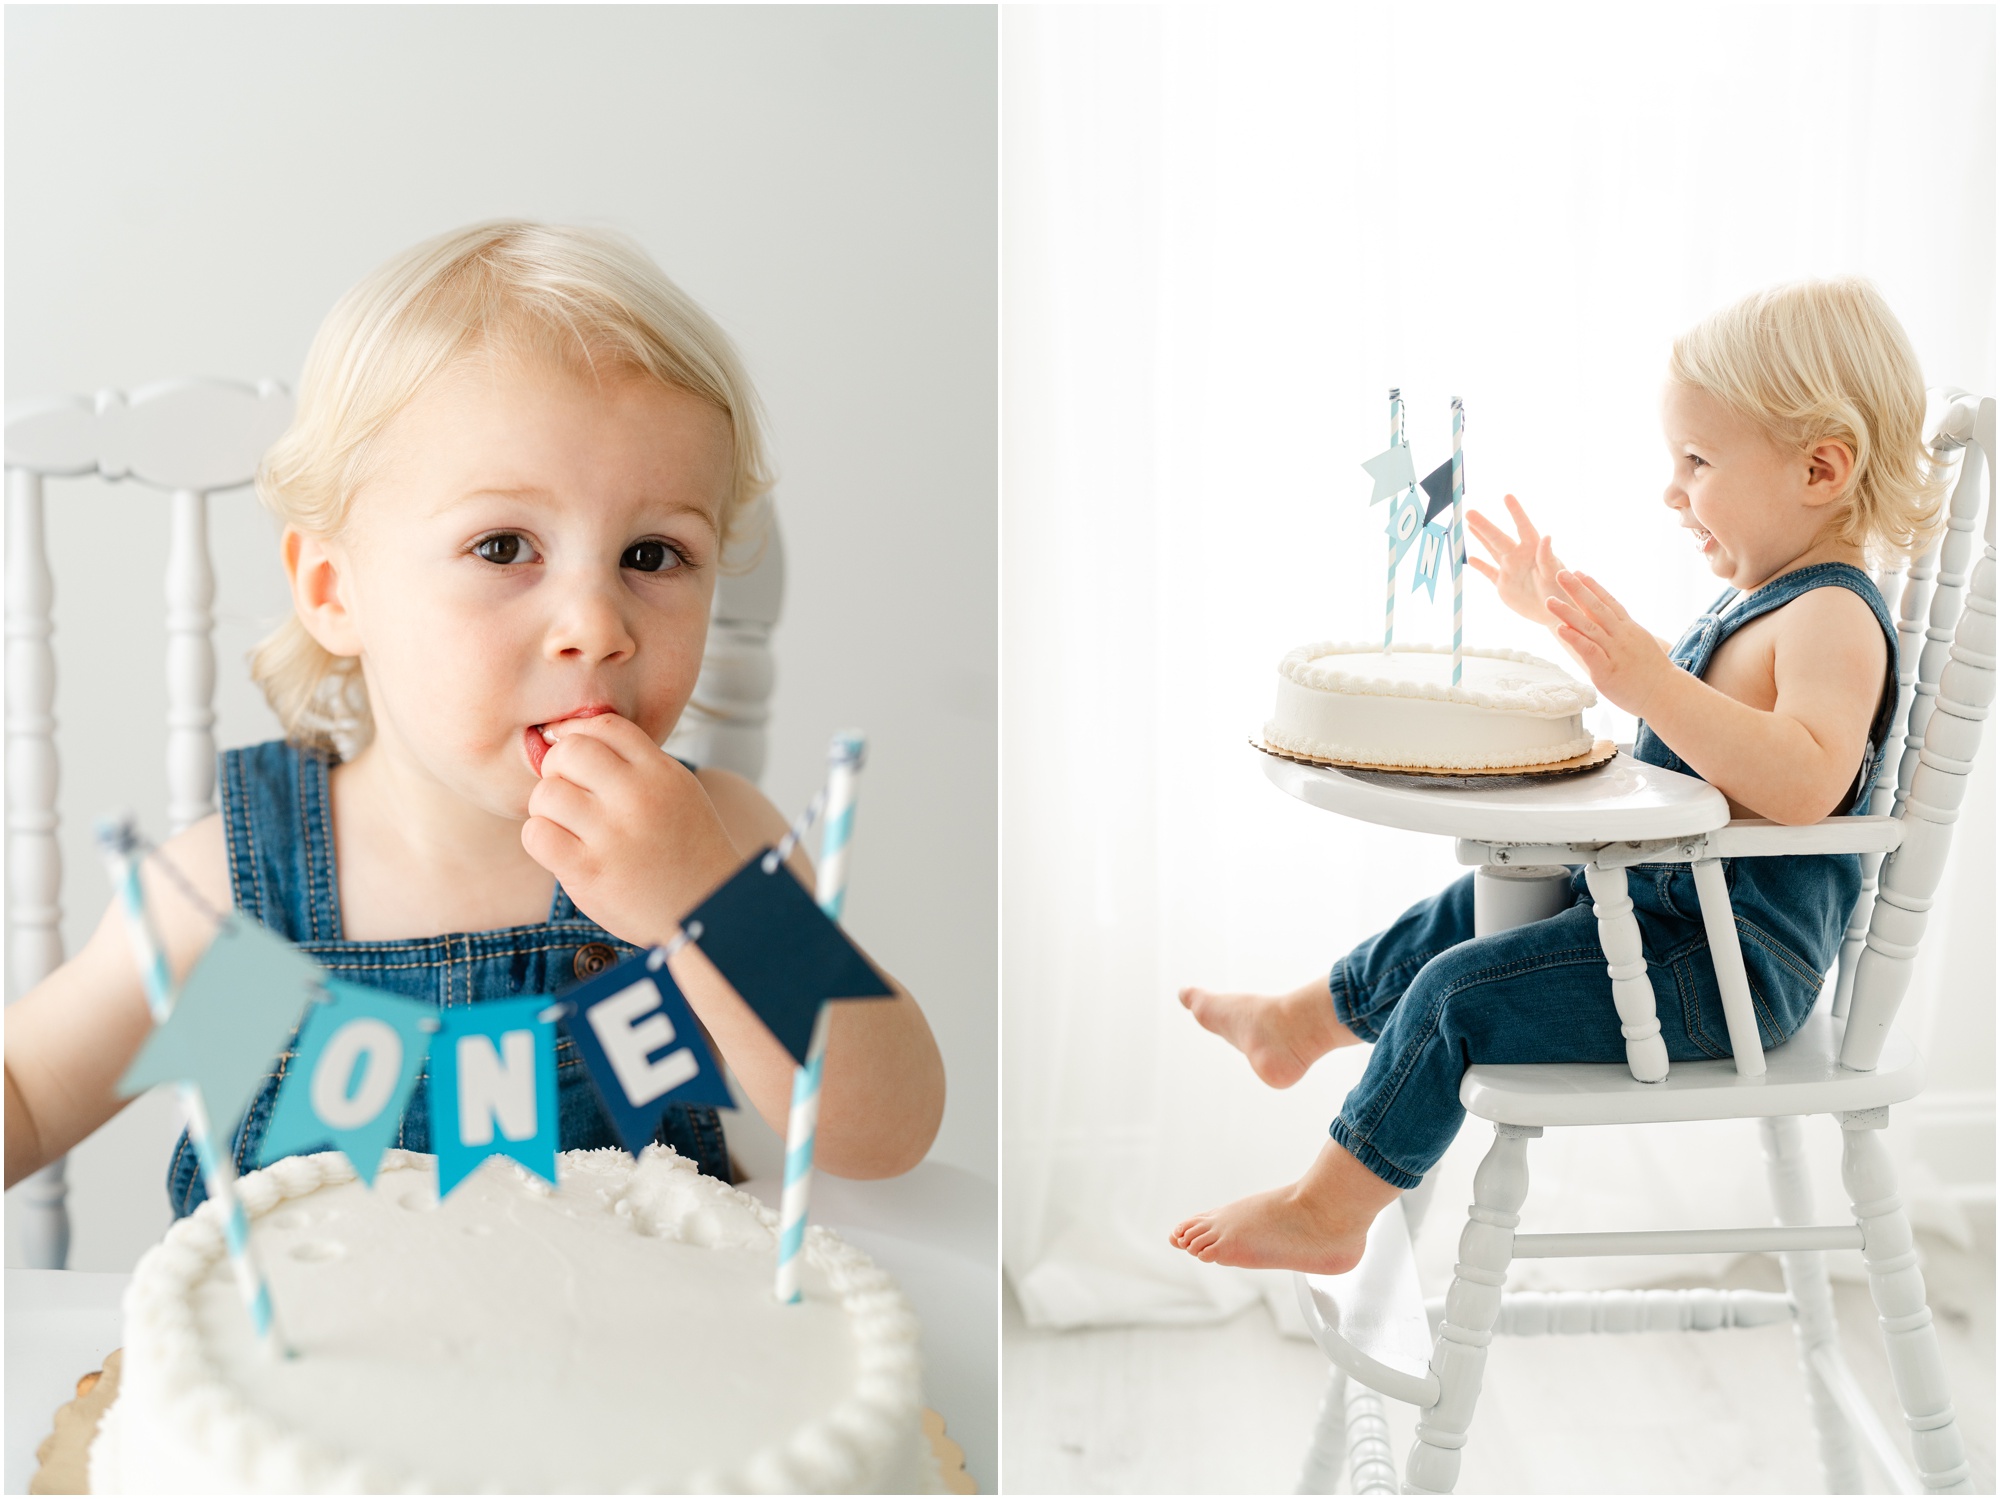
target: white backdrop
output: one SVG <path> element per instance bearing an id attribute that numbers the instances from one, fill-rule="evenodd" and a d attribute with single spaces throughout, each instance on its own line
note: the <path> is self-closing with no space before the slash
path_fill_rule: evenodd
<path id="1" fill-rule="evenodd" d="M 1449 452 L 1449 399 L 1464 397 L 1467 500 L 1485 510 L 1518 493 L 1570 563 L 1591 569 L 1658 632 L 1671 635 L 1720 590 L 1659 501 L 1667 470 L 1655 403 L 1673 334 L 1754 287 L 1807 274 L 1866 273 L 1901 316 L 1931 381 L 1994 390 L 1993 8 L 1444 6 L 1010 10 L 1003 20 L 1003 1206 L 1006 1267 L 1030 1320 L 1044 1325 L 1213 1319 L 1259 1294 L 1255 1277 L 1198 1265 L 1164 1243 L 1185 1213 L 1294 1178 L 1314 1156 L 1363 1053 L 1330 1058 L 1290 1093 L 1272 1093 L 1174 1003 L 1180 984 L 1289 990 L 1457 873 L 1448 842 L 1340 821 L 1276 794 L 1244 742 L 1268 714 L 1276 660 L 1296 643 L 1380 631 L 1382 544 L 1360 463 L 1385 445 L 1387 387 L 1402 386 L 1420 473 Z M 1964 1201 L 1991 1203 L 1993 1122 L 1992 753 L 1988 742 L 1906 1022 L 1931 1060 L 1929 1093 L 1895 1129 L 1921 1219 L 1962 1230 Z M 1761 1164 L 1754 1126 L 1552 1133 L 1531 1154 L 1537 1229 L 1762 1221 Z M 1422 1260 L 1447 1274 L 1470 1171 L 1491 1134 L 1475 1126 L 1448 1157 Z M 1468 572 L 1467 639 L 1558 655 L 1547 634 L 1506 613 Z M 1448 579 L 1436 603 L 1401 594 L 1399 637 L 1449 641 Z M 1618 1284 L 1632 1262 L 1551 1261 L 1521 1269 Z"/>
<path id="2" fill-rule="evenodd" d="M 6 377 L 10 400 L 200 373 L 294 381 L 315 326 L 342 290 L 396 250 L 457 225 L 503 214 L 602 223 L 630 233 L 737 338 L 771 413 L 790 569 L 766 789 L 781 808 L 801 807 L 821 776 L 829 733 L 852 724 L 871 734 L 851 873 L 850 928 L 921 1000 L 944 1050 L 951 1097 L 934 1158 L 997 1178 L 995 1023 L 996 22 L 990 10 L 942 8 L 79 6 L 6 12 Z M 56 579 L 66 943 L 75 950 L 107 899 L 87 828 L 106 807 L 127 804 L 157 833 L 164 817 L 163 497 L 91 481 L 51 481 L 48 502 Z M 123 1270 L 164 1227 L 170 1104 L 145 1100 L 73 1154 L 74 1268 Z M 270 524 L 247 490 L 214 501 L 221 744 L 250 744 L 278 732 L 242 664 L 247 650 L 288 607 Z"/>

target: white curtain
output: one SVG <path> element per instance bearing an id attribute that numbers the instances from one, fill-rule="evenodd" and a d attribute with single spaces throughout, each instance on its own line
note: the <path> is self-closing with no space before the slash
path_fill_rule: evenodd
<path id="1" fill-rule="evenodd" d="M 1387 387 L 1402 386 L 1420 473 L 1447 455 L 1450 398 L 1463 397 L 1468 502 L 1489 512 L 1517 493 L 1571 564 L 1590 568 L 1659 633 L 1672 634 L 1720 589 L 1658 501 L 1666 470 L 1656 400 L 1672 335 L 1754 287 L 1807 274 L 1868 274 L 1907 326 L 1931 382 L 1994 389 L 1993 9 L 1986 7 L 1023 8 L 1003 12 L 1003 1063 L 1006 1268 L 1031 1321 L 1047 1326 L 1214 1319 L 1267 1291 L 1260 1277 L 1198 1265 L 1166 1246 L 1167 1229 L 1188 1212 L 1291 1179 L 1309 1163 L 1364 1056 L 1346 1052 L 1278 1094 L 1175 1004 L 1180 984 L 1289 990 L 1458 873 L 1446 840 L 1369 827 L 1307 808 L 1269 787 L 1246 740 L 1267 715 L 1278 656 L 1308 639 L 1370 637 L 1382 624 L 1382 549 L 1359 463 L 1385 445 Z M 1989 746 L 1905 1025 L 1931 1055 L 1936 1128 L 1894 1130 L 1921 1216 L 1951 1230 L 1959 1198 L 1991 1191 L 1993 821 Z M 1537 1228 L 1758 1223 L 1766 1213 L 1754 1125 L 1553 1132 L 1530 1153 Z M 1422 1256 L 1448 1272 L 1470 1168 L 1491 1134 L 1475 1123 L 1447 1160 Z M 1558 654 L 1467 573 L 1467 639 Z M 1535 1283 L 1601 1284 L 1693 1268 L 1687 1262 L 1539 1261 Z M 1448 640 L 1448 579 L 1435 602 L 1406 590 L 1398 638 Z M 1983 1133 L 1986 1155 L 1948 1192 L 1923 1143 Z M 1822 1222 L 1838 1212 L 1835 1130 L 1819 1120 Z M 1606 710 L 1596 726 L 1629 738 L 1629 722 Z"/>

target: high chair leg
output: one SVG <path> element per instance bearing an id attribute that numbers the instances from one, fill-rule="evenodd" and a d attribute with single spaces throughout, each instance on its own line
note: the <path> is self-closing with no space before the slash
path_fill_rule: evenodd
<path id="1" fill-rule="evenodd" d="M 1910 1434 L 1918 1470 L 1926 1490 L 1933 1492 L 1969 1491 L 1969 1468 L 1957 1428 L 1909 1222 L 1899 1196 L 1894 1170 L 1878 1132 L 1886 1126 L 1888 1111 L 1884 1108 L 1843 1114 L 1843 1181 L 1864 1236 L 1863 1256 L 1885 1340 L 1894 1383 Z"/>
<path id="2" fill-rule="evenodd" d="M 1335 1493 L 1346 1458 L 1348 1382 L 1345 1372 L 1337 1366 L 1331 1366 L 1327 1383 L 1316 1416 L 1312 1436 L 1295 1489 L 1298 1494 L 1322 1495 Z"/>
<path id="3" fill-rule="evenodd" d="M 1815 1353 L 1823 1348 L 1838 1352 L 1838 1331 L 1823 1251 L 1789 1251 L 1779 1255 L 1788 1292 L 1795 1306 L 1794 1324 L 1803 1375 L 1829 1493 L 1856 1493 L 1866 1491 L 1855 1435 L 1815 1363 Z M 1767 1117 L 1759 1121 L 1776 1218 L 1784 1226 L 1809 1226 L 1816 1222 L 1803 1150 L 1801 1121 L 1795 1117 Z"/>
<path id="4" fill-rule="evenodd" d="M 1414 1493 L 1450 1493 L 1457 1482 L 1462 1448 L 1481 1386 L 1488 1347 L 1499 1311 L 1519 1213 L 1528 1191 L 1527 1141 L 1541 1135 L 1541 1127 L 1500 1124 L 1495 1127 L 1495 1140 L 1475 1174 L 1474 1195 L 1431 1364 L 1441 1388 L 1437 1403 L 1422 1413 L 1408 1461 L 1404 1491 Z"/>

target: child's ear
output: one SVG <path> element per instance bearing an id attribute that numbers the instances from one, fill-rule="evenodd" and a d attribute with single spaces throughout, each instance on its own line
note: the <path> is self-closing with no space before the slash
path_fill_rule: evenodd
<path id="1" fill-rule="evenodd" d="M 280 545 L 297 613 L 306 630 L 330 654 L 341 657 L 359 656 L 360 642 L 345 597 L 346 556 L 324 538 L 287 525 Z"/>
<path id="2" fill-rule="evenodd" d="M 1837 440 L 1828 440 L 1818 445 L 1807 455 L 1808 469 L 1805 501 L 1810 506 L 1822 506 L 1840 499 L 1846 494 L 1854 469 L 1854 454 L 1846 444 Z"/>

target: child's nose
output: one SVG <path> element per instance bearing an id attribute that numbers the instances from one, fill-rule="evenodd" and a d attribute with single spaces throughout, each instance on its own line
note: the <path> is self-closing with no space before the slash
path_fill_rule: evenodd
<path id="1" fill-rule="evenodd" d="M 615 583 L 578 579 L 562 595 L 546 641 L 550 656 L 593 664 L 623 660 L 636 648 L 626 622 Z"/>

